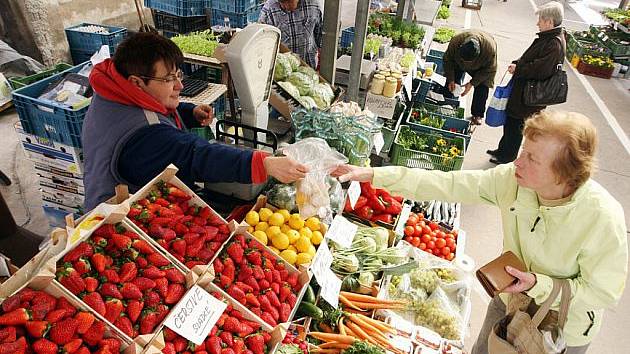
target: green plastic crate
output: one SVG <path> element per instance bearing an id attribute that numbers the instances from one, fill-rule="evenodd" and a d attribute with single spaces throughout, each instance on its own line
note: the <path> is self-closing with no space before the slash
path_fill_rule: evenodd
<path id="1" fill-rule="evenodd" d="M 41 80 L 56 74 L 64 71 L 73 67 L 72 65 L 64 63 L 59 63 L 54 67 L 43 71 L 39 73 L 28 76 L 22 77 L 17 77 L 9 78 L 8 80 L 14 90 L 24 87 Z"/>
<path id="2" fill-rule="evenodd" d="M 409 112 L 403 102 L 398 101 L 395 113 L 396 118 L 391 120 L 395 120 L 395 122 L 393 125 L 388 126 L 382 125 L 381 132 L 383 136 L 384 144 L 381 152 L 388 153 L 390 150 L 396 134 L 402 122 L 406 121 Z"/>
<path id="3" fill-rule="evenodd" d="M 620 42 L 625 41 L 630 41 L 630 35 L 618 30 L 613 32 L 609 27 L 590 26 L 590 32 L 596 37 L 597 42 L 605 46 L 610 49 L 613 57 L 622 57 L 630 55 L 630 44 L 624 44 Z"/>
<path id="4" fill-rule="evenodd" d="M 391 162 L 393 165 L 402 166 L 410 168 L 419 168 L 431 170 L 451 171 L 456 170 L 460 170 L 463 164 L 464 158 L 463 154 L 457 157 L 451 158 L 444 157 L 439 155 L 410 149 L 406 149 L 398 143 L 399 135 L 404 127 L 397 132 L 392 148 L 392 153 Z M 464 138 L 459 137 L 455 138 L 444 138 L 449 141 L 454 141 L 457 146 L 461 147 L 462 153 L 465 149 L 465 142 Z M 430 134 L 418 131 L 412 127 L 408 127 L 417 134 L 425 136 L 431 135 L 438 136 L 435 134 Z"/>
<path id="5" fill-rule="evenodd" d="M 463 107 L 459 107 L 456 109 L 451 106 L 447 105 L 438 105 L 426 102 L 417 102 L 412 105 L 411 109 L 418 109 L 425 108 L 428 112 L 440 114 L 438 115 L 448 117 L 459 119 L 465 119 L 465 110 Z"/>

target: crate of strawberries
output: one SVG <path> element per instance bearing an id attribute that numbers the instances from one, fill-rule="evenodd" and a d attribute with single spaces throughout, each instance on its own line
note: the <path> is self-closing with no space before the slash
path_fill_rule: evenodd
<path id="1" fill-rule="evenodd" d="M 133 196 L 130 200 L 131 205 L 127 217 L 136 227 L 148 236 L 151 243 L 169 255 L 180 269 L 184 271 L 194 270 L 198 274 L 202 274 L 210 263 L 230 234 L 230 230 L 226 221 L 212 209 L 180 180 L 175 175 L 178 169 L 171 164 L 167 169 L 155 178 Z M 201 269 L 194 268 L 201 265 Z"/>
<path id="2" fill-rule="evenodd" d="M 0 290 L 0 298 L 5 298 L 1 305 L 0 314 L 0 353 L 21 354 L 29 353 L 40 354 L 54 354 L 58 353 L 79 354 L 97 353 L 101 354 L 125 352 L 132 353 L 135 348 L 121 336 L 119 332 L 108 324 L 100 317 L 61 287 L 50 278 L 36 278 L 9 296 L 4 293 L 4 289 Z"/>
<path id="3" fill-rule="evenodd" d="M 431 220 L 425 219 L 424 214 L 411 212 L 407 220 L 404 229 L 404 235 L 403 240 L 417 248 L 441 258 L 451 261 L 458 255 L 458 249 L 463 249 L 464 234 L 456 229 L 450 230 Z"/>
<path id="4" fill-rule="evenodd" d="M 404 198 L 401 196 L 391 195 L 386 189 L 380 188 L 376 188 L 369 182 L 360 182 L 361 193 L 356 202 L 354 208 L 352 208 L 347 198 L 344 208 L 344 213 L 353 215 L 363 220 L 378 224 L 383 224 L 389 228 L 393 228 L 397 221 L 403 209 L 403 202 Z"/>

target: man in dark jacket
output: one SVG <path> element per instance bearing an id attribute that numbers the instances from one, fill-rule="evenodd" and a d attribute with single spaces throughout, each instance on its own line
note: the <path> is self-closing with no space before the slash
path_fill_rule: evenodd
<path id="1" fill-rule="evenodd" d="M 252 152 L 221 144 L 212 144 L 194 134 L 187 132 L 187 128 L 210 123 L 212 116 L 210 107 L 179 103 L 179 94 L 183 87 L 181 71 L 177 69 L 183 61 L 183 54 L 173 42 L 159 35 L 150 33 L 139 33 L 121 42 L 112 60 L 109 59 L 95 66 L 89 76 L 94 93 L 91 104 L 84 121 L 82 134 L 85 162 L 84 180 L 87 211 L 114 195 L 114 189 L 117 184 L 127 184 L 132 194 L 161 172 L 171 163 L 180 168 L 177 176 L 190 186 L 195 182 L 220 182 L 263 183 L 269 175 L 286 183 L 304 177 L 307 168 L 287 157 L 269 157 L 261 151 Z"/>
<path id="2" fill-rule="evenodd" d="M 545 106 L 528 106 L 523 103 L 523 94 L 527 80 L 544 80 L 549 78 L 557 71 L 564 61 L 566 46 L 563 29 L 561 26 L 563 18 L 563 4 L 553 1 L 540 7 L 536 12 L 539 17 L 537 25 L 540 31 L 534 41 L 518 60 L 513 61 L 508 70 L 513 76 L 513 87 L 506 108 L 507 118 L 503 128 L 503 135 L 496 150 L 488 150 L 487 153 L 494 157 L 489 161 L 496 164 L 512 162 L 516 159 L 522 142 L 522 130 L 526 119 L 535 113 L 545 108 Z"/>
<path id="3" fill-rule="evenodd" d="M 484 117 L 489 89 L 494 86 L 494 79 L 497 69 L 497 64 L 496 43 L 491 35 L 485 32 L 478 30 L 469 30 L 458 34 L 452 38 L 443 57 L 445 74 L 449 91 L 453 92 L 456 88 L 456 84 L 461 84 L 467 72 L 472 78 L 468 83 L 464 84 L 464 90 L 461 96 L 465 96 L 474 87 L 473 101 L 471 107 L 471 123 L 479 125 Z"/>

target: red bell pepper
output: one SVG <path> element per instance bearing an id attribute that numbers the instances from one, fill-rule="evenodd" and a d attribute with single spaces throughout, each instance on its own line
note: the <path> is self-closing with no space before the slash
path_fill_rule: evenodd
<path id="1" fill-rule="evenodd" d="M 382 197 L 383 199 L 387 198 L 391 198 L 391 196 L 389 192 L 387 190 L 383 189 L 376 189 L 376 195 Z"/>
<path id="2" fill-rule="evenodd" d="M 400 214 L 402 210 L 402 206 L 401 203 L 400 203 L 394 199 L 392 199 L 390 204 L 387 207 L 385 211 L 387 213 L 394 215 L 398 215 Z"/>
<path id="3" fill-rule="evenodd" d="M 375 212 L 380 213 L 384 212 L 386 210 L 386 206 L 382 199 L 381 198 L 374 195 L 368 198 L 368 204 Z"/>
<path id="4" fill-rule="evenodd" d="M 361 218 L 369 220 L 371 220 L 372 217 L 374 212 L 372 208 L 370 206 L 366 205 L 362 207 L 358 209 L 357 208 L 356 215 L 359 216 Z"/>
<path id="5" fill-rule="evenodd" d="M 403 196 L 393 196 L 394 200 L 395 200 L 402 204 L 404 199 Z"/>
<path id="6" fill-rule="evenodd" d="M 369 198 L 372 196 L 376 195 L 376 189 L 372 186 L 370 182 L 361 182 L 360 184 L 361 190 L 361 194 L 368 198 Z"/>
<path id="7" fill-rule="evenodd" d="M 362 196 L 359 196 L 355 204 L 355 205 L 354 209 L 351 206 L 349 198 L 346 199 L 346 202 L 344 208 L 344 212 L 348 212 L 349 213 L 353 211 L 354 210 L 357 210 L 364 206 L 368 203 L 368 199 L 365 197 L 361 195 Z"/>
<path id="8" fill-rule="evenodd" d="M 388 224 L 392 224 L 393 222 L 393 216 L 390 214 L 384 213 L 386 214 L 381 214 L 375 215 L 370 219 L 373 223 L 374 222 L 380 221 Z"/>

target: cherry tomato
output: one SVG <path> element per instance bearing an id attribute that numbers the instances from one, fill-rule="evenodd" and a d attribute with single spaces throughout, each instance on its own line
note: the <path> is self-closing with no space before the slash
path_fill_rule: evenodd
<path id="1" fill-rule="evenodd" d="M 453 248 L 453 247 L 455 244 L 455 242 L 453 238 L 448 238 L 444 239 L 446 240 L 446 246 L 450 247 L 448 248 Z"/>
<path id="2" fill-rule="evenodd" d="M 446 237 L 446 234 L 442 231 L 440 230 L 436 232 L 436 237 L 441 238 L 442 238 L 442 239 Z"/>
<path id="3" fill-rule="evenodd" d="M 414 226 L 416 225 L 418 221 L 418 217 L 415 214 L 411 213 L 406 223 L 406 225 L 410 226 Z"/>
<path id="4" fill-rule="evenodd" d="M 432 231 L 430 227 L 425 225 L 421 227 L 422 231 L 422 233 L 429 234 L 431 234 L 431 230 Z"/>
<path id="5" fill-rule="evenodd" d="M 452 232 L 451 230 L 451 233 L 456 239 L 458 235 L 458 231 L 457 230 L 453 230 Z"/>
<path id="6" fill-rule="evenodd" d="M 419 237 L 421 236 L 423 232 L 422 228 L 417 225 L 415 226 L 414 235 L 415 237 Z"/>
<path id="7" fill-rule="evenodd" d="M 404 238 L 403 236 L 403 240 L 407 242 L 411 243 L 411 238 L 413 237 L 409 236 L 405 236 Z"/>
<path id="8" fill-rule="evenodd" d="M 435 245 L 434 241 L 429 241 L 425 244 L 427 244 L 427 249 L 433 250 L 435 247 Z"/>
<path id="9" fill-rule="evenodd" d="M 431 236 L 431 241 L 436 242 L 437 240 L 438 239 L 434 236 Z"/>
<path id="10" fill-rule="evenodd" d="M 430 236 L 426 234 L 423 234 L 421 237 L 421 241 L 425 243 L 426 243 L 431 240 Z"/>
<path id="11" fill-rule="evenodd" d="M 438 238 L 435 242 L 437 248 L 441 249 L 445 247 L 446 245 L 446 241 L 442 238 Z M 450 254 L 450 249 L 449 252 Z"/>
<path id="12" fill-rule="evenodd" d="M 446 258 L 448 261 L 452 261 L 455 257 L 455 254 L 454 253 L 450 253 L 450 254 L 446 256 Z"/>
<path id="13" fill-rule="evenodd" d="M 420 238 L 418 237 L 413 237 L 411 241 L 411 244 L 415 247 L 419 247 L 420 243 Z"/>
<path id="14" fill-rule="evenodd" d="M 419 248 L 422 250 L 426 250 L 427 247 L 426 244 L 427 243 L 421 242 L 418 247 Z"/>
<path id="15" fill-rule="evenodd" d="M 445 247 L 441 249 L 441 251 L 442 255 L 447 256 L 450 254 L 451 254 L 450 248 L 449 247 Z"/>
<path id="16" fill-rule="evenodd" d="M 432 251 L 433 254 L 437 256 L 441 256 L 441 253 L 439 249 L 435 248 Z"/>
<path id="17" fill-rule="evenodd" d="M 415 228 L 412 226 L 407 226 L 404 228 L 404 232 L 405 236 L 413 236 L 415 232 Z"/>
<path id="18" fill-rule="evenodd" d="M 429 226 L 431 229 L 432 230 L 437 230 L 439 227 L 437 223 L 433 222 L 429 222 Z"/>
<path id="19" fill-rule="evenodd" d="M 453 234 L 449 233 L 447 233 L 445 237 L 447 239 L 455 239 L 455 236 Z"/>
<path id="20" fill-rule="evenodd" d="M 418 221 L 420 221 L 424 220 L 424 215 L 423 213 L 420 213 L 416 214 L 416 215 L 418 219 Z"/>

